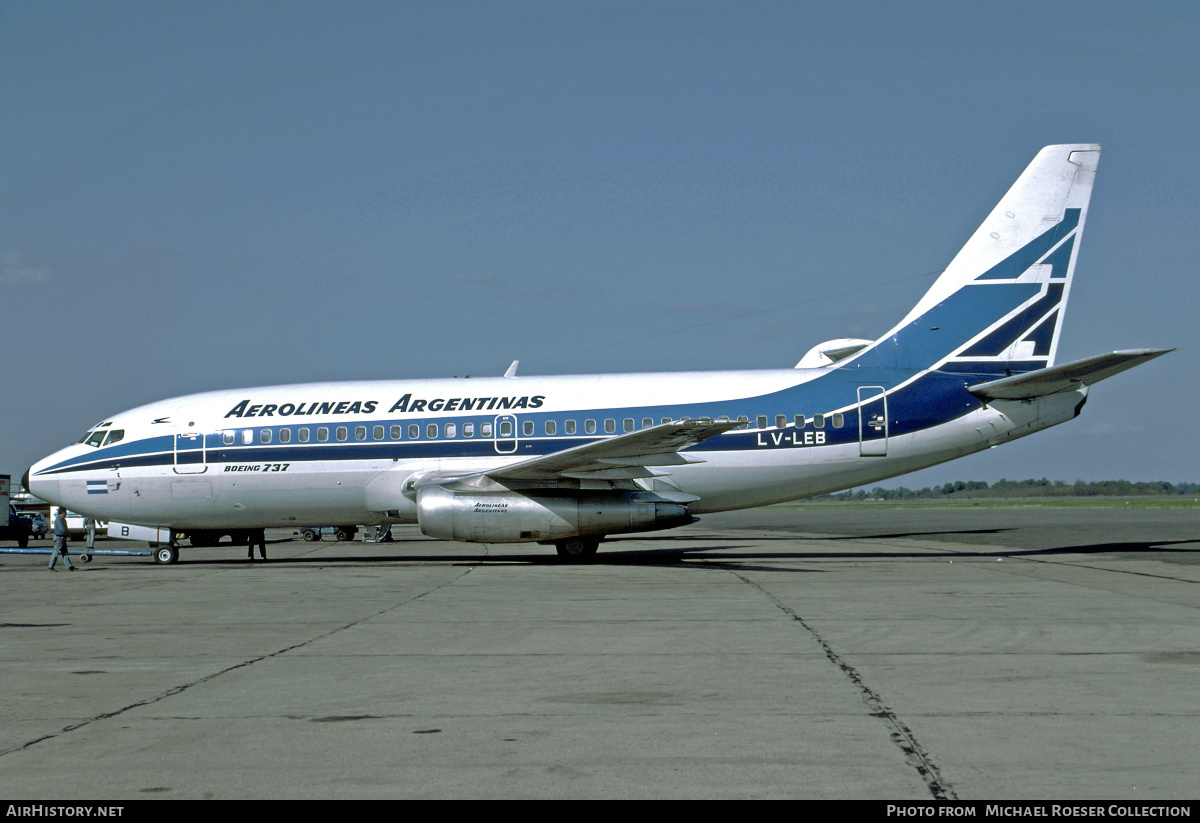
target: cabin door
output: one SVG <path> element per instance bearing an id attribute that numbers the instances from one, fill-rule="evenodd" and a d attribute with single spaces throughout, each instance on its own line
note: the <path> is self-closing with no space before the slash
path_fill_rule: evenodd
<path id="1" fill-rule="evenodd" d="M 861 386 L 857 388 L 858 402 L 858 422 L 860 449 L 860 456 L 886 456 L 888 445 L 888 420 L 887 397 L 883 386 Z"/>
<path id="2" fill-rule="evenodd" d="M 198 474 L 207 472 L 205 439 L 203 434 L 195 430 L 177 431 L 174 438 L 174 471 L 178 474 Z"/>

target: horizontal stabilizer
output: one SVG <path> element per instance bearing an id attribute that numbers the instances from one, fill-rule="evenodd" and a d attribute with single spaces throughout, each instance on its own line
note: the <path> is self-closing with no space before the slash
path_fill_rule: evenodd
<path id="1" fill-rule="evenodd" d="M 968 387 L 969 391 L 984 400 L 1001 399 L 1030 399 L 1092 384 L 1174 350 L 1172 349 L 1139 349 L 1113 352 L 1062 365 L 991 381 Z"/>

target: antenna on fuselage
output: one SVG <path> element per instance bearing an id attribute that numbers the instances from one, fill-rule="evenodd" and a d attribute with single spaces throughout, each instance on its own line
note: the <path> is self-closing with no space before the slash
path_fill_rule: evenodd
<path id="1" fill-rule="evenodd" d="M 519 360 L 514 360 L 506 371 L 503 376 L 506 377 L 515 377 L 516 375 Z"/>

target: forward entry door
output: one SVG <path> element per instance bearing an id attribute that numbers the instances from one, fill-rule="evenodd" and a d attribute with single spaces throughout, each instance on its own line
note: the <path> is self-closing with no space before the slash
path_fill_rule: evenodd
<path id="1" fill-rule="evenodd" d="M 177 431 L 174 438 L 174 471 L 178 474 L 199 474 L 207 471 L 205 441 L 203 433 L 193 430 L 187 431 Z"/>

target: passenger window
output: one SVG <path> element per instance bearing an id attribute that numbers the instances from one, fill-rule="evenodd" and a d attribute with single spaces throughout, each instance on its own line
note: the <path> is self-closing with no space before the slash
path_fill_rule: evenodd
<path id="1" fill-rule="evenodd" d="M 106 447 L 122 440 L 124 436 L 124 430 L 112 430 L 106 439 L 104 444 Z"/>
<path id="2" fill-rule="evenodd" d="M 508 420 L 502 420 L 499 425 L 499 437 L 513 437 L 513 432 L 512 421 Z"/>
<path id="3" fill-rule="evenodd" d="M 660 421 L 663 424 L 668 424 L 673 422 L 671 417 L 662 417 Z"/>
<path id="4" fill-rule="evenodd" d="M 717 422 L 730 422 L 730 418 L 726 415 L 722 415 L 717 417 Z"/>
<path id="5" fill-rule="evenodd" d="M 614 433 L 616 429 L 616 424 L 615 419 L 608 418 L 604 422 L 604 429 L 606 433 Z"/>
<path id="6" fill-rule="evenodd" d="M 801 414 L 796 414 L 794 417 L 794 421 L 796 428 L 801 429 L 805 427 L 806 421 L 805 415 Z"/>
<path id="7" fill-rule="evenodd" d="M 343 426 L 336 427 L 335 433 L 336 439 L 340 442 L 346 441 L 348 436 L 348 431 L 347 427 Z"/>
<path id="8" fill-rule="evenodd" d="M 530 436 L 534 434 L 534 425 L 533 421 L 524 421 L 522 424 L 522 432 L 524 436 Z"/>
<path id="9" fill-rule="evenodd" d="M 325 442 L 328 440 L 329 432 L 327 427 L 318 427 L 317 432 L 317 440 L 320 442 Z"/>
<path id="10" fill-rule="evenodd" d="M 587 419 L 584 424 L 585 434 L 594 434 L 596 431 L 596 421 L 593 419 Z"/>
<path id="11" fill-rule="evenodd" d="M 492 422 L 482 422 L 480 425 L 480 437 L 493 437 L 493 426 Z"/>
<path id="12" fill-rule="evenodd" d="M 231 430 L 227 430 L 222 432 L 222 440 L 223 444 L 228 445 L 232 445 L 235 441 L 235 432 Z"/>
<path id="13" fill-rule="evenodd" d="M 556 434 L 557 429 L 555 421 L 551 420 L 546 420 L 544 426 L 545 434 L 552 436 Z"/>
<path id="14" fill-rule="evenodd" d="M 426 434 L 429 439 L 436 439 L 438 436 L 438 425 L 434 423 L 429 423 L 431 424 L 427 424 Z"/>
<path id="15" fill-rule="evenodd" d="M 780 414 L 775 416 L 775 423 L 776 427 L 781 429 L 786 427 L 787 422 L 785 415 Z"/>
<path id="16" fill-rule="evenodd" d="M 310 432 L 307 427 L 303 427 L 298 430 L 298 440 L 301 442 L 308 442 L 310 438 Z"/>
<path id="17" fill-rule="evenodd" d="M 757 424 L 757 428 L 762 429 L 768 428 L 767 427 L 768 420 L 766 415 L 758 415 L 756 419 Z"/>
<path id="18" fill-rule="evenodd" d="M 253 430 L 247 429 L 242 431 L 242 443 L 248 445 L 253 443 Z"/>
<path id="19" fill-rule="evenodd" d="M 623 421 L 623 431 L 627 433 L 634 431 L 635 427 L 635 423 L 634 419 L 630 418 L 624 418 Z"/>
<path id="20" fill-rule="evenodd" d="M 737 417 L 737 421 L 740 425 L 736 428 L 742 429 L 746 429 L 749 424 L 749 418 L 745 415 L 740 415 Z"/>
<path id="21" fill-rule="evenodd" d="M 409 439 L 419 439 L 420 430 L 418 424 L 410 424 L 408 427 L 408 435 Z"/>
<path id="22" fill-rule="evenodd" d="M 380 425 L 373 426 L 373 440 L 383 440 L 385 437 L 384 431 L 385 432 L 384 426 Z"/>
<path id="23" fill-rule="evenodd" d="M 813 424 L 814 428 L 820 429 L 824 427 L 825 422 L 823 414 L 814 414 L 813 419 Z"/>
<path id="24" fill-rule="evenodd" d="M 462 430 L 463 437 L 470 438 L 474 436 L 474 423 L 468 422 L 463 424 Z"/>
<path id="25" fill-rule="evenodd" d="M 282 428 L 279 433 L 279 442 L 284 443 L 290 442 L 291 438 L 290 428 Z"/>
<path id="26" fill-rule="evenodd" d="M 355 434 L 356 440 L 361 441 L 366 440 L 367 435 L 366 426 L 357 426 L 355 429 Z"/>
<path id="27" fill-rule="evenodd" d="M 842 428 L 844 424 L 844 417 L 842 413 L 834 413 L 831 419 L 833 428 Z"/>
<path id="28" fill-rule="evenodd" d="M 270 443 L 272 439 L 272 434 L 270 429 L 260 429 L 260 442 L 265 444 L 266 443 Z"/>
<path id="29" fill-rule="evenodd" d="M 572 435 L 576 434 L 576 421 L 573 419 L 569 419 L 564 422 L 564 433 L 568 435 Z"/>
<path id="30" fill-rule="evenodd" d="M 647 417 L 642 419 L 642 428 L 644 429 L 653 428 L 654 424 L 653 418 Z"/>
<path id="31" fill-rule="evenodd" d="M 391 441 L 392 440 L 401 440 L 401 425 L 392 425 L 389 431 Z"/>
<path id="32" fill-rule="evenodd" d="M 446 438 L 455 438 L 457 435 L 457 428 L 456 424 L 452 423 L 447 423 L 444 428 Z"/>

